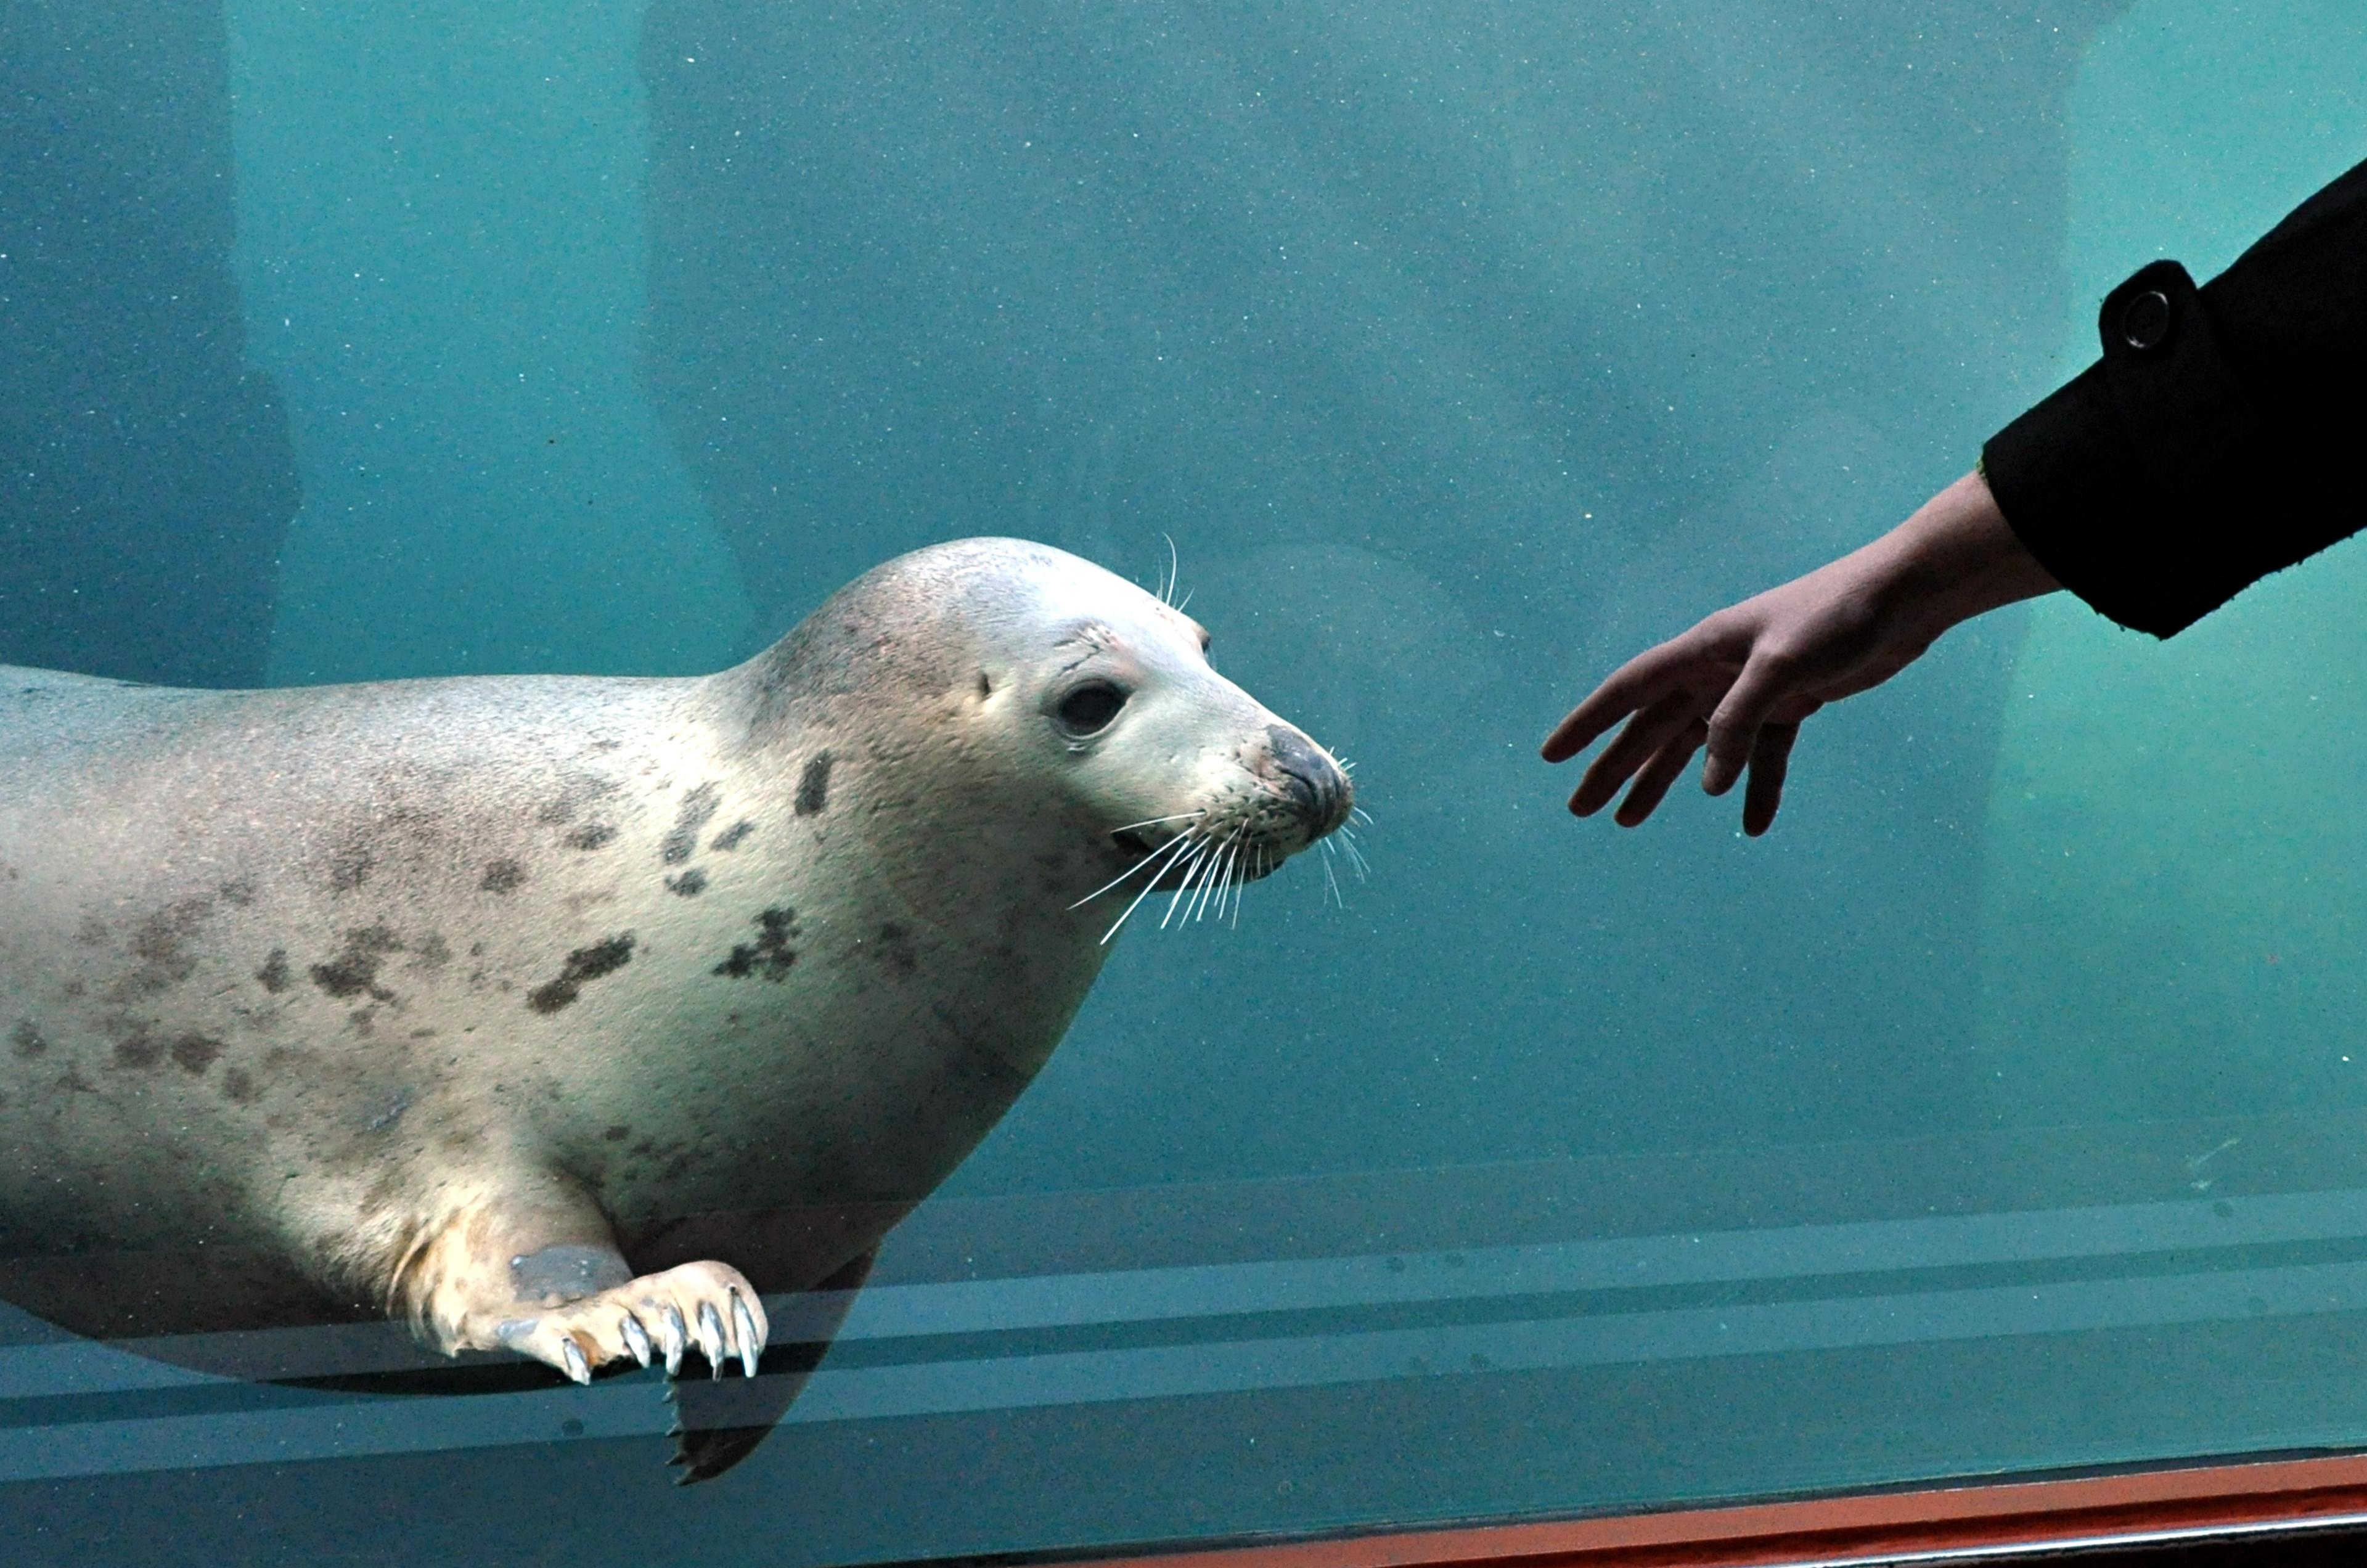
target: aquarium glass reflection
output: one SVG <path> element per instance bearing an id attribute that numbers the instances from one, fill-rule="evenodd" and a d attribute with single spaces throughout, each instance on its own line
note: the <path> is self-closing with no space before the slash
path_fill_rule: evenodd
<path id="1" fill-rule="evenodd" d="M 2336 0 L 2238 10 L 2197 0 L 1508 4 L 808 6 L 774 0 L 0 1 L 0 662 L 189 687 L 256 687 L 483 673 L 697 674 L 748 659 L 874 564 L 968 535 L 1035 538 L 1187 602 L 1219 670 L 1355 766 L 1355 842 L 1125 933 L 1059 1052 L 974 1154 L 888 1238 L 858 1293 L 771 1301 L 776 1344 L 809 1342 L 811 1373 L 777 1429 L 712 1483 L 670 1485 L 667 1400 L 655 1371 L 419 1393 L 366 1384 L 397 1341 L 333 1328 L 272 1344 L 283 1382 L 197 1372 L 0 1305 L 0 1503 L 10 1561 L 884 1562 L 1590 1514 L 2367 1443 L 2367 807 L 2360 803 L 2367 557 L 2346 546 L 2160 645 L 2058 596 L 1966 625 L 1898 681 L 1808 725 L 1772 835 L 1687 786 L 1638 831 L 1570 819 L 1537 740 L 1604 671 L 1706 612 L 1873 536 L 1969 466 L 1986 436 L 2093 357 L 2095 302 L 2156 255 L 2205 276 L 2367 149 L 2367 23 Z"/>

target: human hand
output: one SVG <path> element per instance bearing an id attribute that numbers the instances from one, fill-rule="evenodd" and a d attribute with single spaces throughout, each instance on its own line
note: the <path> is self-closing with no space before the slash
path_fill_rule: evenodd
<path id="1" fill-rule="evenodd" d="M 2007 525 L 1984 479 L 1976 471 L 1942 491 L 1891 533 L 1823 568 L 1723 610 L 1621 666 L 1567 716 L 1544 742 L 1543 758 L 1557 764 L 1577 755 L 1623 719 L 1625 728 L 1586 770 L 1569 805 L 1575 815 L 1592 815 L 1634 780 L 1614 819 L 1629 828 L 1648 818 L 1696 751 L 1707 748 L 1702 781 L 1709 795 L 1723 795 L 1748 771 L 1743 813 L 1745 833 L 1763 834 L 1775 816 L 1798 725 L 1826 704 L 1880 684 L 1923 653 L 1949 627 L 1983 612 L 2059 587 Z"/>

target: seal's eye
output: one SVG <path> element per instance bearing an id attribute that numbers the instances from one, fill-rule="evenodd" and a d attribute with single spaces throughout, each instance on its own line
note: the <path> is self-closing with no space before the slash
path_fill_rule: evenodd
<path id="1" fill-rule="evenodd" d="M 1096 681 L 1082 684 L 1063 696 L 1055 709 L 1056 723 L 1070 737 L 1081 739 L 1098 733 L 1113 722 L 1127 700 L 1127 693 L 1113 683 Z"/>

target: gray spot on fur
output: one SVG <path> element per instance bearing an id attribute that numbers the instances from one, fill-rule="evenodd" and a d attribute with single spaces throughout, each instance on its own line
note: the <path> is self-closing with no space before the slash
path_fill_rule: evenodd
<path id="1" fill-rule="evenodd" d="M 755 823 L 747 819 L 742 819 L 718 835 L 711 842 L 709 848 L 715 851 L 728 852 L 736 850 L 755 829 Z"/>
<path id="2" fill-rule="evenodd" d="M 510 1258 L 510 1267 L 516 1297 L 553 1305 L 622 1285 L 634 1277 L 625 1259 L 611 1248 L 577 1244 L 558 1244 Z"/>
<path id="3" fill-rule="evenodd" d="M 367 994 L 378 1001 L 392 1001 L 394 993 L 377 985 L 378 971 L 385 954 L 402 950 L 402 944 L 390 929 L 381 925 L 348 931 L 345 949 L 326 963 L 311 965 L 309 972 L 313 983 L 328 996 L 343 998 Z"/>
<path id="4" fill-rule="evenodd" d="M 47 1048 L 47 1041 L 29 1020 L 19 1021 L 9 1036 L 13 1054 L 20 1059 L 28 1059 L 40 1055 Z"/>
<path id="5" fill-rule="evenodd" d="M 719 786 L 710 781 L 698 785 L 687 793 L 682 801 L 675 822 L 661 842 L 661 858 L 665 864 L 677 865 L 688 861 L 696 850 L 698 833 L 719 807 Z"/>
<path id="6" fill-rule="evenodd" d="M 753 942 L 736 944 L 729 956 L 712 969 L 715 975 L 737 978 L 755 976 L 776 983 L 784 979 L 796 961 L 797 953 L 787 946 L 790 940 L 798 935 L 793 910 L 786 906 L 764 909 L 755 918 L 760 932 Z"/>
<path id="7" fill-rule="evenodd" d="M 162 1061 L 165 1047 L 149 1032 L 147 1026 L 141 1025 L 117 1043 L 113 1054 L 117 1065 L 129 1068 L 144 1070 L 154 1067 Z"/>
<path id="8" fill-rule="evenodd" d="M 527 880 L 527 874 L 522 865 L 514 859 L 504 858 L 486 863 L 480 885 L 481 890 L 504 895 L 514 891 Z"/>
<path id="9" fill-rule="evenodd" d="M 214 904 L 211 897 L 178 900 L 153 913 L 135 929 L 127 945 L 130 955 L 139 961 L 139 967 L 126 978 L 121 988 L 126 995 L 153 995 L 187 980 L 198 965 L 191 947 L 200 924 Z"/>
<path id="10" fill-rule="evenodd" d="M 193 1076 L 201 1076 L 225 1048 L 223 1042 L 195 1032 L 183 1033 L 173 1043 L 169 1053 L 176 1065 Z"/>
<path id="11" fill-rule="evenodd" d="M 630 961 L 636 938 L 628 931 L 567 954 L 560 976 L 527 994 L 528 1006 L 535 1011 L 547 1014 L 556 1012 L 576 1000 L 584 983 L 616 972 Z"/>
<path id="12" fill-rule="evenodd" d="M 366 846 L 357 844 L 349 846 L 333 857 L 330 868 L 329 886 L 333 893 L 351 892 L 364 884 L 376 863 L 376 854 Z"/>
<path id="13" fill-rule="evenodd" d="M 900 925 L 891 922 L 881 925 L 878 933 L 880 951 L 885 961 L 900 975 L 911 976 L 917 969 L 918 960 L 909 931 Z"/>
<path id="14" fill-rule="evenodd" d="M 290 982 L 290 967 L 286 949 L 275 947 L 269 953 L 264 964 L 255 974 L 255 978 L 270 993 L 277 994 L 285 990 Z"/>
<path id="15" fill-rule="evenodd" d="M 832 754 L 825 750 L 808 761 L 802 772 L 794 801 L 794 814 L 799 818 L 821 814 L 827 807 L 830 778 L 833 763 Z"/>
<path id="16" fill-rule="evenodd" d="M 664 877 L 664 886 L 673 893 L 685 897 L 695 897 L 703 891 L 707 885 L 706 874 L 695 866 L 675 875 Z"/>
<path id="17" fill-rule="evenodd" d="M 563 842 L 569 847 L 583 851 L 593 851 L 603 847 L 617 839 L 617 831 L 612 825 L 593 823 L 575 829 L 565 836 Z"/>

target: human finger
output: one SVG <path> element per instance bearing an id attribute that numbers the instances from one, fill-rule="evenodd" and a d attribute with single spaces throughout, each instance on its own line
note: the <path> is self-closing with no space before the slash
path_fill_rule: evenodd
<path id="1" fill-rule="evenodd" d="M 1742 817 L 1743 831 L 1753 838 L 1766 832 L 1777 813 L 1791 751 L 1798 733 L 1798 724 L 1772 722 L 1762 726 L 1751 754 Z"/>
<path id="2" fill-rule="evenodd" d="M 1664 696 L 1634 716 L 1614 741 L 1590 764 L 1569 803 L 1574 815 L 1590 816 L 1614 797 L 1629 777 L 1659 753 L 1689 723 L 1699 722 L 1704 703 L 1690 690 L 1680 689 Z"/>
<path id="3" fill-rule="evenodd" d="M 1754 750 L 1758 734 L 1797 682 L 1797 662 L 1787 655 L 1759 649 L 1753 654 L 1708 718 L 1703 788 L 1712 795 L 1724 795 L 1742 773 Z"/>
<path id="4" fill-rule="evenodd" d="M 1650 816 L 1704 742 L 1706 732 L 1704 722 L 1696 716 L 1643 767 L 1614 817 L 1621 827 L 1637 827 Z"/>
<path id="5" fill-rule="evenodd" d="M 1547 762 L 1562 762 L 1582 751 L 1622 719 L 1657 702 L 1681 679 L 1693 655 L 1682 637 L 1652 648 L 1627 661 L 1605 679 L 1561 720 L 1542 744 L 1541 754 Z"/>

